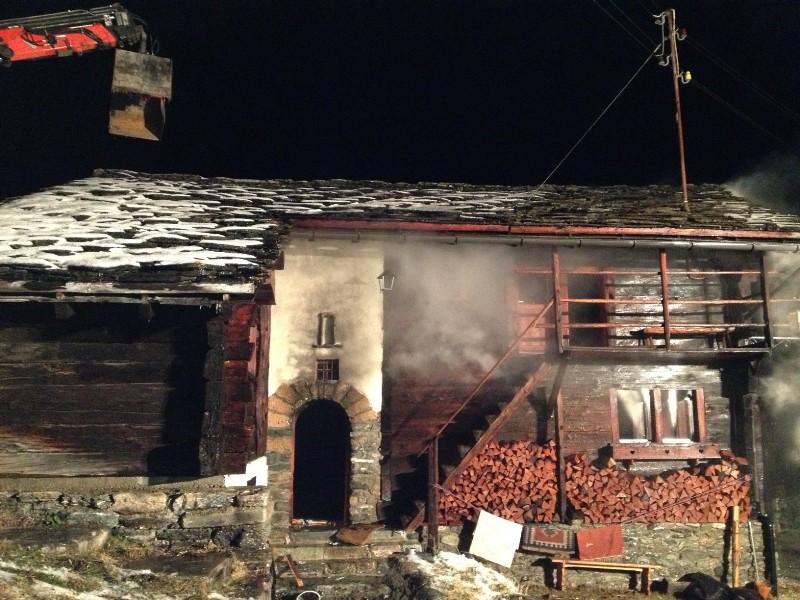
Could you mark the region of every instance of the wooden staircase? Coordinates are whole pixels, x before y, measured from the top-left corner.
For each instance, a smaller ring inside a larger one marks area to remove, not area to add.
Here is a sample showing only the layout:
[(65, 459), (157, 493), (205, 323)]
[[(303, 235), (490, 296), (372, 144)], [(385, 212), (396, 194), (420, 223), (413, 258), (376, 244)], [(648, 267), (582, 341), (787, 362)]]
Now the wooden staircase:
[[(549, 370), (551, 365), (547, 362), (543, 362), (534, 372), (530, 374), (525, 382), (517, 391), (511, 400), (504, 404), (498, 415), (489, 415), (487, 429), (473, 431), (476, 438), (474, 445), (470, 446), (463, 446), (459, 448), (460, 462), (456, 465), (442, 465), (441, 470), (445, 476), (444, 481), (439, 484), (447, 491), (469, 465), (474, 457), (481, 453), (497, 434), (509, 418), (542, 380)], [(425, 508), (424, 505), (406, 525), (406, 531), (412, 531), (423, 523), (425, 516)]]

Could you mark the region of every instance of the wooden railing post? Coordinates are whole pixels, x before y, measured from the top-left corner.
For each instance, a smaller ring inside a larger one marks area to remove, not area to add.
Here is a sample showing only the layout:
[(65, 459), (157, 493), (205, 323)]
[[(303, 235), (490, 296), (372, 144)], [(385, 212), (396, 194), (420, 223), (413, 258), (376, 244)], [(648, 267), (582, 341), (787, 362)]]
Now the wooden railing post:
[(666, 250), (659, 249), (660, 261), (661, 287), (662, 289), (662, 306), (665, 346), (666, 351), (670, 349), (670, 310), (668, 284), (667, 265), (667, 257)]
[(439, 461), (438, 457), (439, 445), (439, 437), (437, 436), (432, 441), (428, 449), (428, 487), (427, 512), (428, 534), (427, 547), (428, 551), (434, 555), (438, 552), (438, 513), (439, 503), (438, 480)]

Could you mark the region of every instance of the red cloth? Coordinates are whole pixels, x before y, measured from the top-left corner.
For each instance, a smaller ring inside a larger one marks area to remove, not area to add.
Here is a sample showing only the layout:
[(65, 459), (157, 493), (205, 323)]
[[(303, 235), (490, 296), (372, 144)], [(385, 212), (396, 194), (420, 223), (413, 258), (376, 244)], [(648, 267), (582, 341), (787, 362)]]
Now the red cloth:
[(578, 549), (578, 559), (592, 559), (606, 557), (617, 556), (623, 554), (623, 538), (621, 525), (616, 524), (609, 526), (580, 530), (576, 532), (576, 537)]

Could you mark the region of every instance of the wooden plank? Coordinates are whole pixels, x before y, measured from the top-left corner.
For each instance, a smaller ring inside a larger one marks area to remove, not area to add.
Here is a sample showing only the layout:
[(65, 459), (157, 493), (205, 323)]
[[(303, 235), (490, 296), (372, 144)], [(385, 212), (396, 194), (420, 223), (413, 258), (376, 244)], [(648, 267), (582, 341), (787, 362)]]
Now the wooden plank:
[(719, 458), (720, 447), (715, 444), (631, 444), (620, 443), (618, 444), (610, 444), (611, 454), (614, 459), (619, 460), (684, 460), (710, 458)]
[(138, 384), (124, 383), (119, 384), (26, 386), (22, 389), (11, 386), (0, 386), (0, 406), (13, 407), (17, 410), (27, 410), (31, 411), (56, 409), (64, 411), (90, 408), (112, 411), (117, 410), (135, 412), (148, 412), (152, 410), (161, 410), (168, 404), (191, 397), (193, 390), (178, 390), (161, 383), (151, 383)]
[(202, 372), (202, 362), (198, 365), (196, 360), (177, 357), (171, 361), (119, 362), (69, 362), (0, 364), (0, 387), (12, 386), (17, 388), (26, 386), (96, 384), (143, 384), (185, 380), (189, 381)]
[(76, 452), (48, 452), (42, 451), (34, 453), (10, 453), (0, 452), (0, 474), (5, 477), (12, 476), (108, 476), (141, 475), (147, 474), (147, 463), (146, 454), (134, 453), (109, 455), (104, 453)]
[(739, 565), (741, 557), (740, 524), (740, 510), (738, 505), (733, 505), (730, 510), (731, 536), (731, 587), (738, 587), (740, 583), (740, 569)]
[(435, 556), (438, 551), (439, 542), (438, 531), (439, 494), (438, 485), (439, 461), (439, 438), (435, 437), (428, 449), (428, 486), (427, 509), (428, 539), (427, 550)]
[(759, 258), (760, 262), (760, 281), (763, 297), (763, 308), (765, 328), (765, 344), (767, 348), (772, 348), (773, 344), (772, 325), (770, 295), (770, 282), (768, 278), (766, 264), (766, 253), (761, 253)]
[(565, 455), (563, 443), (563, 435), (565, 426), (564, 415), (564, 409), (562, 395), (559, 388), (556, 400), (554, 413), (555, 417), (554, 429), (555, 433), (557, 469), (557, 491), (558, 513), (562, 523), (567, 522), (566, 474), (565, 459)]
[(169, 361), (176, 353), (171, 344), (133, 343), (77, 343), (57, 342), (53, 343), (0, 343), (0, 364), (19, 363), (63, 362), (71, 361), (80, 362), (130, 362)]
[(563, 354), (564, 350), (564, 322), (563, 315), (561, 282), (560, 271), (560, 260), (557, 246), (553, 246), (551, 250), (552, 270), (554, 297), (555, 333), (557, 342), (557, 350), (559, 354)]

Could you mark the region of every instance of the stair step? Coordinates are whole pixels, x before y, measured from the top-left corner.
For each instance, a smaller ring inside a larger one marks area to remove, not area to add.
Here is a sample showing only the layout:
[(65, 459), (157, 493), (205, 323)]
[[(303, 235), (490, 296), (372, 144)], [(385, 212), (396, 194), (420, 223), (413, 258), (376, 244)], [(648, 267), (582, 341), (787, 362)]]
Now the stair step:
[(485, 420), (487, 424), (487, 425), (491, 425), (498, 417), (500, 415), (496, 414), (487, 414), (483, 416)]
[(461, 444), (457, 445), (457, 450), (459, 454), (460, 457), (462, 458), (467, 455), (472, 448), (472, 446), (464, 444)]
[(447, 464), (449, 465), (441, 465), (441, 469), (442, 473), (445, 477), (449, 477), (452, 472), (456, 469), (456, 465), (451, 465)]
[(473, 430), (472, 432), (475, 440), (477, 441), (480, 440), (483, 435), (486, 431), (487, 430)]
[[(288, 551), (279, 553), (291, 553), (289, 549), (296, 547), (341, 546), (346, 545), (336, 541), (335, 536), (337, 530), (327, 529), (323, 530), (292, 530), (281, 532), (273, 532), (277, 535), (271, 536), (271, 547), (275, 549), (284, 547)], [(372, 530), (363, 545), (399, 543), (411, 543), (417, 538), (414, 534), (399, 530), (384, 528)], [(346, 547), (358, 547), (347, 544)]]

